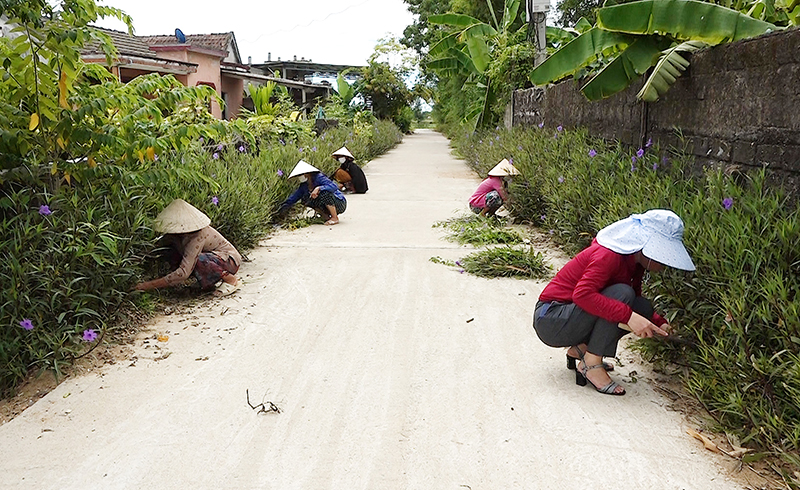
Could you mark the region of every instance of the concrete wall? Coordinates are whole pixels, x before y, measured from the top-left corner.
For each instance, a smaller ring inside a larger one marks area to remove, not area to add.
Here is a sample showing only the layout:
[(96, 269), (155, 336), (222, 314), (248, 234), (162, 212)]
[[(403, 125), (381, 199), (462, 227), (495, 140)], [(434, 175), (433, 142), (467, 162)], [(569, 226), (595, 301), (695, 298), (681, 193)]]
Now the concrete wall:
[(680, 146), (695, 155), (698, 166), (719, 165), (734, 169), (766, 166), (775, 171), (771, 177), (796, 190), (800, 188), (800, 28), (706, 49), (692, 56), (690, 67), (663, 98), (654, 103), (638, 102), (635, 97), (644, 81), (640, 80), (624, 92), (602, 101), (589, 102), (580, 93), (578, 84), (571, 80), (543, 89), (518, 90), (514, 94), (512, 104), (512, 125), (534, 125), (544, 121), (547, 126), (587, 127), (592, 134), (638, 147), (651, 137), (663, 147)]

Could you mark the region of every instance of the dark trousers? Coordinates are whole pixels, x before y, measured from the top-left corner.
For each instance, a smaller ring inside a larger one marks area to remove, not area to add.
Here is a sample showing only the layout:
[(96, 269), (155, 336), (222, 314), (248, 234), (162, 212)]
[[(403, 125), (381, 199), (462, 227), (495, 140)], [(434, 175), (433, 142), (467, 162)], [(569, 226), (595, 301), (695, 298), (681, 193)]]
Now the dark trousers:
[[(589, 352), (606, 357), (615, 357), (618, 341), (629, 332), (618, 327), (618, 324), (587, 313), (573, 303), (562, 303), (558, 302), (544, 303), (539, 301), (534, 312), (534, 328), (539, 338), (547, 345), (554, 347), (567, 347), (586, 343)], [(650, 301), (642, 297), (637, 297), (633, 288), (624, 284), (615, 284), (604, 289), (601, 294), (606, 297), (620, 301), (630, 306), (636, 312), (648, 319), (653, 316), (653, 307)], [(549, 305), (542, 315), (545, 305)]]

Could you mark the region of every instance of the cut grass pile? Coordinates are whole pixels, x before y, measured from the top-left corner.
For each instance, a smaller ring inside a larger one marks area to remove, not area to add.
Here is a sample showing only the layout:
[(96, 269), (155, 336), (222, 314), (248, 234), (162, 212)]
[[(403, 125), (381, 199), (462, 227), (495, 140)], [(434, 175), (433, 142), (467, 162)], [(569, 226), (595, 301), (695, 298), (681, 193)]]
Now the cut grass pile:
[(472, 214), (434, 223), (433, 227), (442, 228), (448, 232), (446, 239), (463, 245), (467, 244), (475, 246), (482, 246), (492, 244), (518, 244), (523, 242), (523, 236), (515, 230), (505, 227), (504, 222), (501, 218), (487, 217)]

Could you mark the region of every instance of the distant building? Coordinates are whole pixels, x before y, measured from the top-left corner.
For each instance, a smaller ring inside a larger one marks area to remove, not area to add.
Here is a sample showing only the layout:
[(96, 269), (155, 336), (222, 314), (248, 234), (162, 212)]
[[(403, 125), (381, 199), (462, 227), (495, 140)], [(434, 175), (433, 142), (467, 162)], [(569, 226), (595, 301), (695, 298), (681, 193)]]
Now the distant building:
[[(242, 106), (252, 110), (253, 105), (244, 92), (246, 84), (263, 85), (270, 80), (288, 88), (296, 104), (306, 112), (313, 107), (318, 99), (328, 97), (332, 90), (328, 84), (309, 83), (302, 79), (290, 79), (284, 76), (277, 76), (275, 71), (242, 63), (235, 37), (233, 32), (212, 34), (186, 35), (183, 43), (175, 35), (141, 36), (131, 36), (127, 32), (96, 28), (110, 36), (118, 51), (118, 58), (113, 60), (109, 69), (121, 82), (127, 82), (139, 75), (149, 73), (170, 74), (186, 86), (206, 85), (214, 89), (224, 102), (224, 108), (212, 101), (211, 112), (216, 118), (229, 119), (237, 117)], [(97, 43), (86, 45), (81, 55), (85, 62), (107, 65), (106, 57)], [(330, 68), (338, 65), (316, 65)]]

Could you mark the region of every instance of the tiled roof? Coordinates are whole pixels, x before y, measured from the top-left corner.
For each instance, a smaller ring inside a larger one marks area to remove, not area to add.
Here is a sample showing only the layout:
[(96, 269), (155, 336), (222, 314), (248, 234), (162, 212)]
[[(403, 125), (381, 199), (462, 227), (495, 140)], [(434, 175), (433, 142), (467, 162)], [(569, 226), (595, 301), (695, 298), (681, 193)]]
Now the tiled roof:
[[(158, 58), (158, 55), (150, 49), (148, 44), (142, 40), (142, 37), (132, 36), (125, 32), (96, 27), (95, 28), (110, 36), (114, 44), (121, 55), (130, 55), (148, 58)], [(91, 42), (86, 44), (82, 51), (83, 55), (100, 54), (104, 54), (97, 42)]]
[[(226, 33), (202, 34), (190, 34), (185, 36), (187, 44), (198, 46), (202, 46), (220, 51), (227, 52), (233, 36), (233, 31)], [(174, 35), (155, 35), (153, 36), (139, 36), (139, 39), (150, 45), (167, 45), (180, 44)]]

